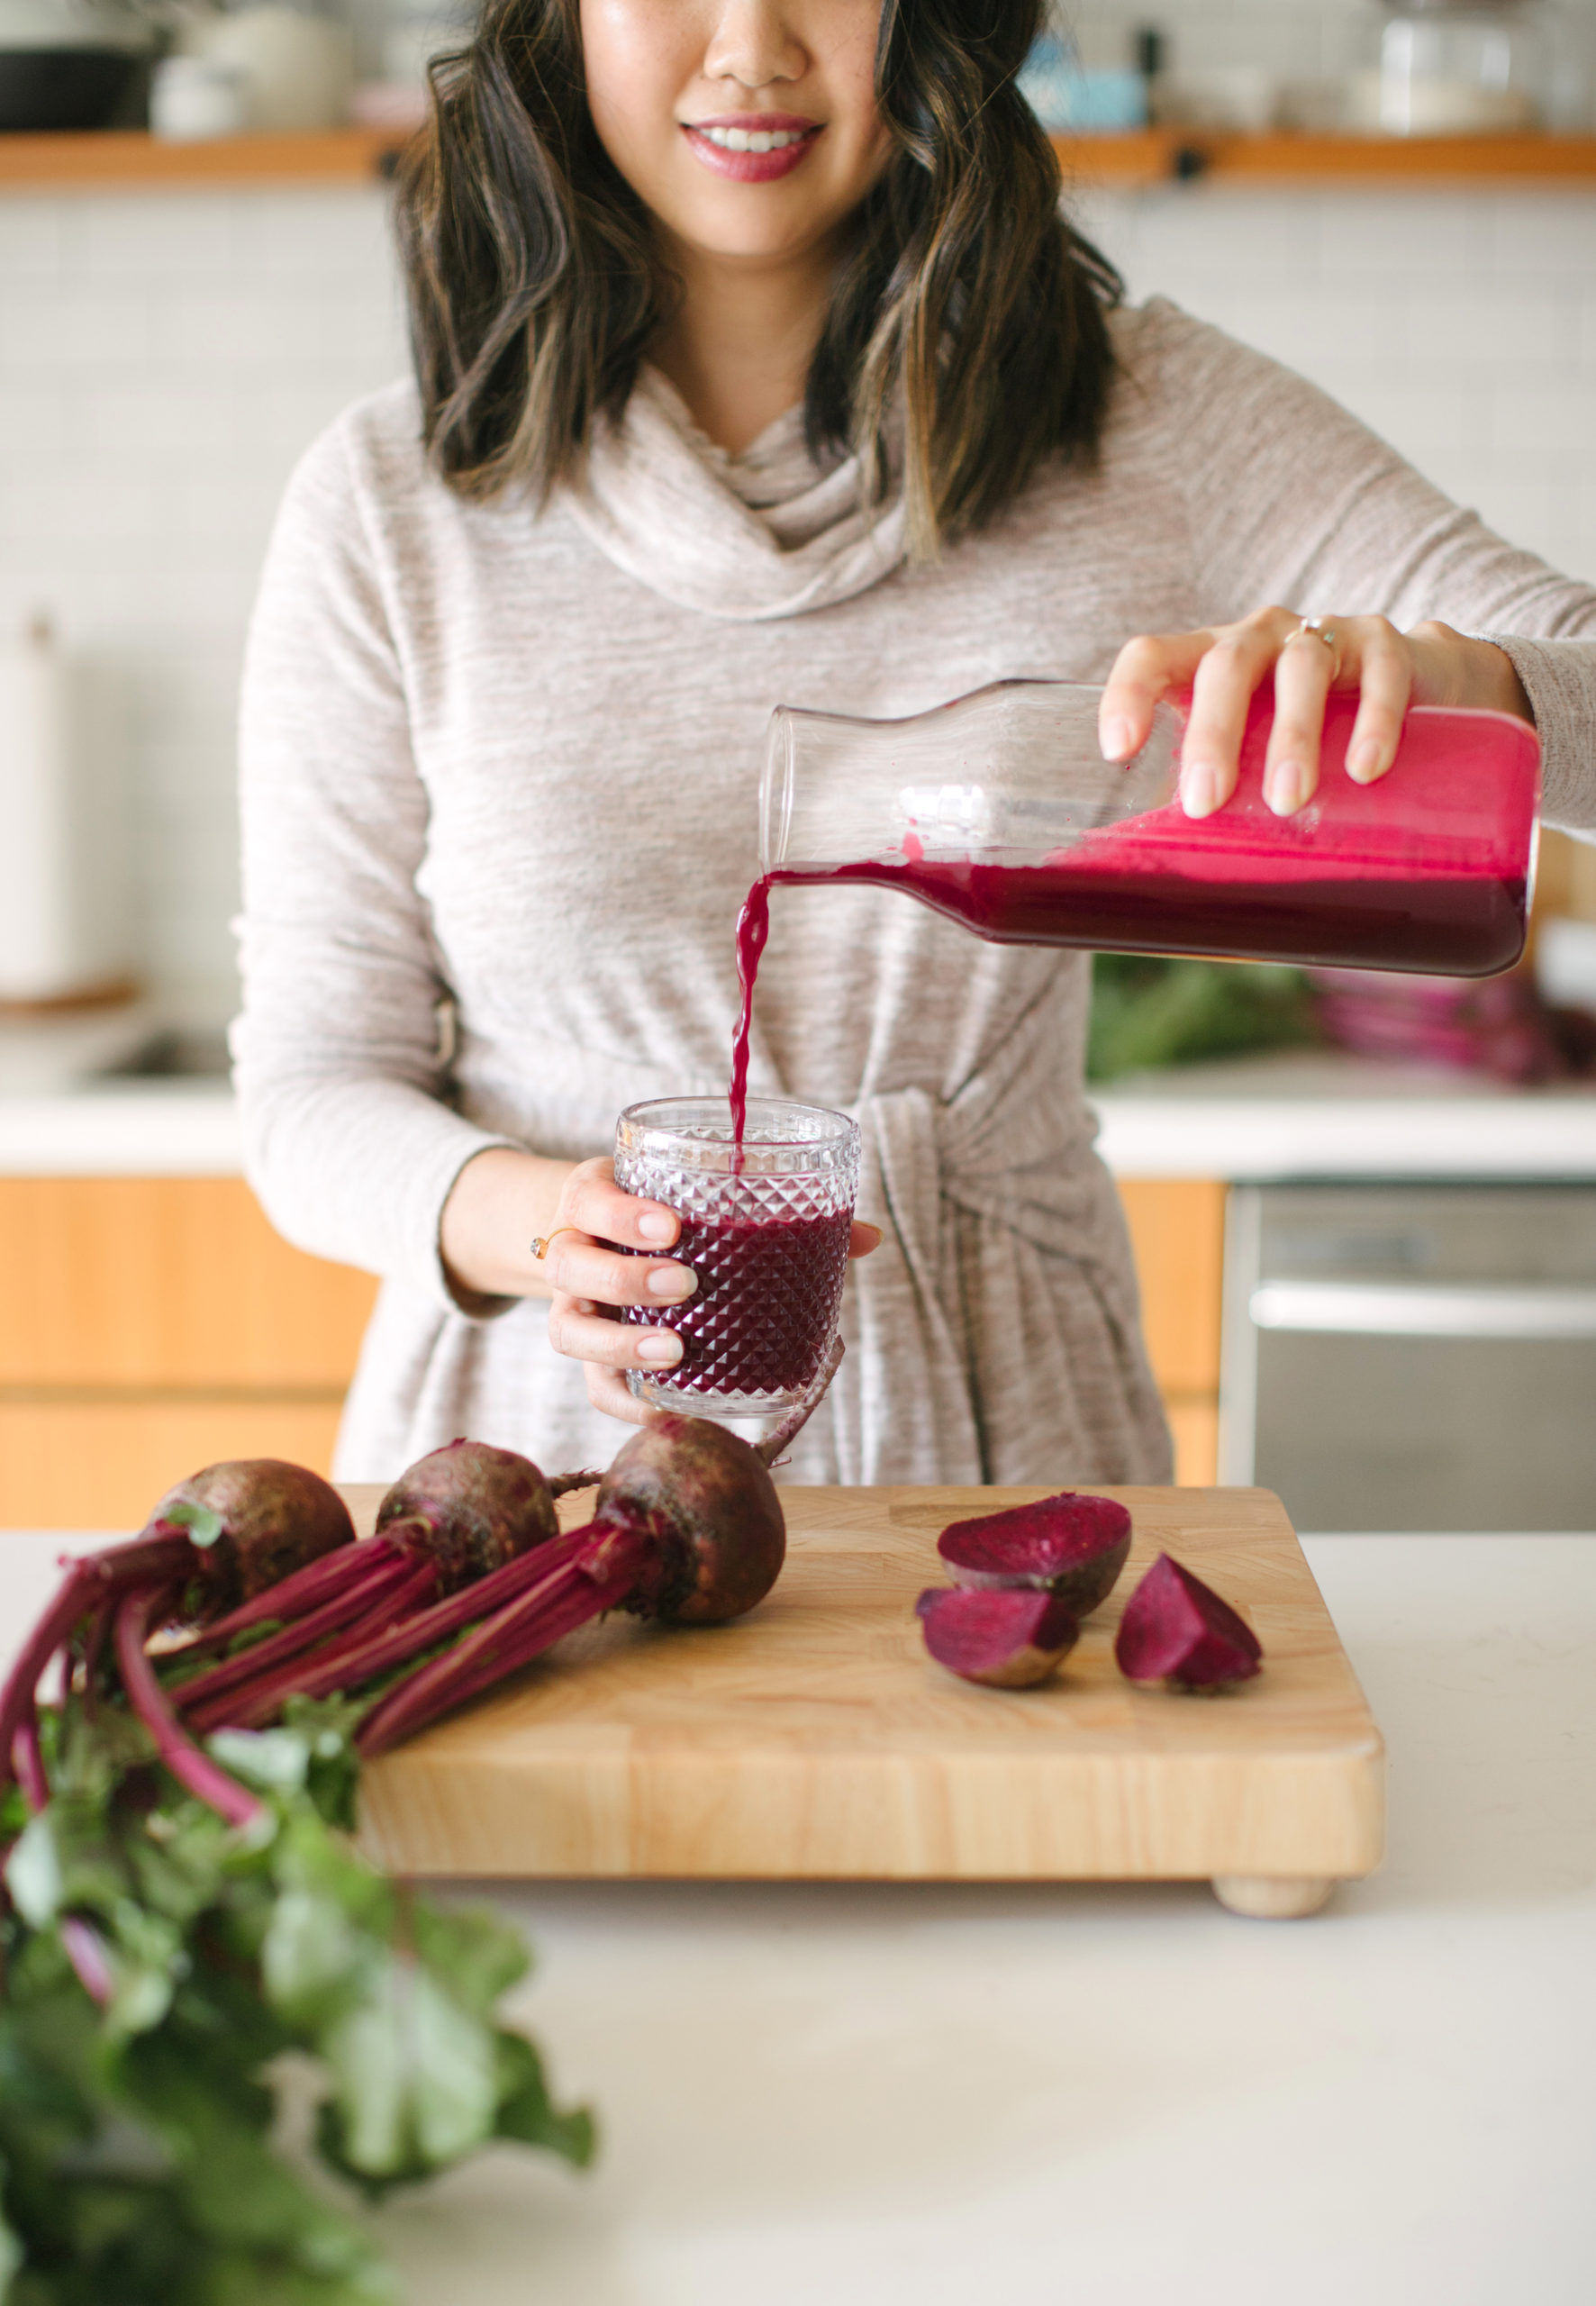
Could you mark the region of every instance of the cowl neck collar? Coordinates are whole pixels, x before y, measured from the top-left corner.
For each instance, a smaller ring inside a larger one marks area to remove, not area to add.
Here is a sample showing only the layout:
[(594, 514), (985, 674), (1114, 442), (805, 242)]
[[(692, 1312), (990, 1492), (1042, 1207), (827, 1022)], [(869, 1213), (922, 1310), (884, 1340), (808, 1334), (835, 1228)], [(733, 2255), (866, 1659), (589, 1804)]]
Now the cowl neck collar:
[(732, 458), (695, 427), (681, 397), (658, 369), (644, 365), (619, 424), (603, 423), (594, 436), (583, 481), (566, 491), (570, 512), (594, 543), (629, 575), (679, 605), (719, 619), (754, 622), (796, 615), (833, 604), (866, 590), (896, 567), (904, 557), (903, 508), (898, 474), (892, 472), (886, 500), (873, 508), (863, 504), (859, 459), (853, 454), (817, 466), (804, 441), (802, 409), (785, 412), (739, 456)]

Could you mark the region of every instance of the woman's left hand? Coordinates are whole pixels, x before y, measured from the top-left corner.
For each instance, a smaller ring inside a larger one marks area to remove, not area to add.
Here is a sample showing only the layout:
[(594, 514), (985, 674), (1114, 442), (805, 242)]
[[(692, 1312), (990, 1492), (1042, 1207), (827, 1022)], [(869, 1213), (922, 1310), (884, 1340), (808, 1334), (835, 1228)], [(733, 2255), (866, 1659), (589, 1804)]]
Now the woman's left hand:
[(1410, 703), (1498, 709), (1533, 723), (1533, 712), (1510, 659), (1501, 649), (1430, 621), (1404, 634), (1383, 616), (1320, 617), (1308, 626), (1295, 611), (1270, 606), (1232, 624), (1174, 635), (1137, 637), (1121, 649), (1101, 702), (1098, 731), (1105, 759), (1127, 760), (1147, 741), (1158, 701), (1191, 695), (1182, 752), (1181, 800), (1187, 816), (1203, 818), (1228, 802), (1237, 785), (1240, 743), (1255, 691), (1273, 679), (1275, 715), (1266, 755), (1263, 795), (1274, 813), (1288, 816), (1306, 803), (1317, 787), (1325, 705), (1331, 690), (1357, 691), (1361, 699), (1347, 756), (1347, 772), (1356, 783), (1371, 784), (1391, 768)]

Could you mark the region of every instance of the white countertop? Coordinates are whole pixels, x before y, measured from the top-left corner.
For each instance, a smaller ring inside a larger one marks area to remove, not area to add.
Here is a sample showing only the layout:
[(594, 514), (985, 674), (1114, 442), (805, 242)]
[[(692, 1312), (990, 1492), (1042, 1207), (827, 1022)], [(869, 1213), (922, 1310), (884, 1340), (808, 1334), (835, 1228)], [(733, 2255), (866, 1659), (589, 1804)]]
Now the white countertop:
[[(1122, 1081), (1090, 1093), (1102, 1123), (1100, 1148), (1111, 1169), (1122, 1177), (1207, 1176), (1245, 1181), (1308, 1176), (1451, 1177), (1596, 1179), (1596, 1084), (1521, 1091), (1453, 1071), (1380, 1065), (1328, 1052), (1309, 1051), (1179, 1068)], [(100, 1081), (82, 1061), (92, 1035), (65, 1055), (0, 1030), (0, 1175), (227, 1175), (241, 1170), (241, 1144), (232, 1095), (222, 1080)]]
[[(541, 1966), (524, 2008), (565, 2096), (592, 2098), (605, 2127), (599, 2166), (584, 2179), (503, 2149), (378, 2217), (421, 2306), (984, 2306), (995, 2300), (1170, 2306), (1590, 2306), (1596, 2283), (1596, 1538), (1319, 1538), (1307, 1548), (1391, 1749), (1390, 1856), (1384, 1870), (1305, 1923), (1248, 1923), (1221, 1911), (1204, 1888), (547, 1885), (497, 1893), (532, 1930)], [(0, 1535), (0, 1630), (32, 1617), (62, 1539)]]

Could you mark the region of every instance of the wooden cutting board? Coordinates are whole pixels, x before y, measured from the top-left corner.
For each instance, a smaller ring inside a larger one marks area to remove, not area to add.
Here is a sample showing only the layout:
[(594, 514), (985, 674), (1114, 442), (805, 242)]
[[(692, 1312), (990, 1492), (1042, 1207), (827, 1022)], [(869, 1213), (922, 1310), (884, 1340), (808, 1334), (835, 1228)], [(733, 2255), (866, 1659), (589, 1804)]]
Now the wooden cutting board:
[[(362, 1838), (391, 1870), (442, 1876), (1119, 1881), (1208, 1878), (1234, 1910), (1280, 1916), (1314, 1911), (1337, 1879), (1365, 1875), (1380, 1862), (1383, 1826), (1383, 1746), (1281, 1502), (1262, 1489), (1116, 1488), (1134, 1517), (1131, 1562), (1053, 1683), (1007, 1693), (960, 1683), (927, 1657), (912, 1605), (922, 1586), (944, 1583), (934, 1539), (948, 1521), (1047, 1493), (1038, 1489), (791, 1488), (783, 1492), (791, 1547), (781, 1583), (749, 1618), (723, 1629), (661, 1631), (621, 1616), (576, 1634), (509, 1687), (366, 1769)], [(1208, 1699), (1135, 1687), (1120, 1676), (1111, 1653), (1120, 1611), (1138, 1575), (1165, 1548), (1241, 1609), (1264, 1643), (1265, 1671), (1233, 1693)], [(381, 1492), (347, 1492), (365, 1529)]]

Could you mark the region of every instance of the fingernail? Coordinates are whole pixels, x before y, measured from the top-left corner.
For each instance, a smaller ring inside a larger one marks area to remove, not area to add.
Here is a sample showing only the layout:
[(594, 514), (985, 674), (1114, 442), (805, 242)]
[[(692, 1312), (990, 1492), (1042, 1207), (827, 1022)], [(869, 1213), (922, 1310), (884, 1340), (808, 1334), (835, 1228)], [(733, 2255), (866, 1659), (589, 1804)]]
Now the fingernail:
[(690, 1268), (677, 1265), (669, 1265), (652, 1269), (648, 1277), (648, 1288), (651, 1296), (667, 1303), (680, 1303), (694, 1294), (697, 1287), (696, 1274)]
[(1306, 800), (1308, 793), (1308, 778), (1306, 770), (1301, 762), (1288, 760), (1276, 763), (1270, 776), (1265, 797), (1271, 811), (1278, 816), (1285, 816), (1295, 813)]
[(1100, 735), (1103, 759), (1111, 762), (1120, 762), (1128, 758), (1135, 749), (1134, 733), (1129, 721), (1115, 717), (1105, 723)]
[(651, 1330), (638, 1340), (636, 1349), (639, 1359), (645, 1363), (657, 1366), (675, 1365), (682, 1357), (683, 1348), (681, 1339), (669, 1330)]
[(1383, 749), (1377, 740), (1363, 740), (1353, 748), (1347, 758), (1347, 771), (1353, 780), (1364, 784), (1373, 782), (1380, 775), (1384, 765)]
[(642, 1215), (638, 1221), (638, 1230), (645, 1239), (669, 1242), (675, 1239), (677, 1230), (676, 1221), (666, 1213), (650, 1213)]
[(1183, 810), (1188, 818), (1201, 819), (1214, 812), (1219, 805), (1219, 778), (1217, 767), (1212, 763), (1200, 761), (1183, 764), (1180, 787)]

